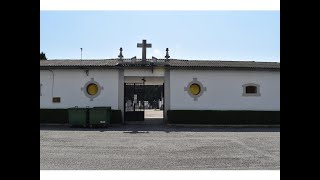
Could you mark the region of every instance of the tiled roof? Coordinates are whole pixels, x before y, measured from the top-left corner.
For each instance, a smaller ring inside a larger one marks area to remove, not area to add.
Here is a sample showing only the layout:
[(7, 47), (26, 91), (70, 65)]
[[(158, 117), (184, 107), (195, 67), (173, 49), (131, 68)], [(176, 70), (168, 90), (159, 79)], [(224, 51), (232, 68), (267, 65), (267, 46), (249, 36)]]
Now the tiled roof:
[(276, 69), (274, 70), (280, 69), (280, 63), (276, 62), (265, 62), (243, 61), (221, 61), (213, 60), (215, 61), (209, 60), (187, 60), (169, 59), (169, 62), (165, 62), (165, 59), (157, 59), (157, 62), (153, 62), (151, 59), (147, 59), (147, 63), (141, 63), (141, 59), (137, 59), (134, 63), (129, 59), (123, 59), (123, 62), (119, 62), (118, 59), (104, 59), (102, 60), (44, 60), (40, 61), (40, 67), (44, 67), (69, 68), (74, 67), (72, 68), (85, 67), (116, 67), (120, 66), (129, 67), (152, 66), (168, 66), (172, 68), (214, 68), (212, 69), (221, 68), (229, 68), (244, 69), (242, 68), (249, 69)]
[(171, 67), (204, 67), (223, 68), (261, 68), (276, 69), (280, 69), (280, 63), (274, 62), (264, 62), (244, 61), (216, 61), (198, 60), (170, 60), (169, 64), (170, 64)]
[(41, 60), (40, 63), (40, 67), (49, 67), (47, 66), (54, 67), (62, 67), (79, 66), (94, 66), (92, 67), (99, 66), (115, 66), (118, 64), (118, 60), (116, 59), (111, 59), (107, 60)]

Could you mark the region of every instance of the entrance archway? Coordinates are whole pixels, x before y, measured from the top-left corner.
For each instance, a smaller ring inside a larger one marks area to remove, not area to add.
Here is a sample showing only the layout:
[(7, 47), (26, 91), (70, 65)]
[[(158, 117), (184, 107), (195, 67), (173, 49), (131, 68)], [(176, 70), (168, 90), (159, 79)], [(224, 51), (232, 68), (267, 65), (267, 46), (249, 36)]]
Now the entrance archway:
[(124, 78), (124, 124), (164, 124), (164, 77), (134, 77), (130, 76)]

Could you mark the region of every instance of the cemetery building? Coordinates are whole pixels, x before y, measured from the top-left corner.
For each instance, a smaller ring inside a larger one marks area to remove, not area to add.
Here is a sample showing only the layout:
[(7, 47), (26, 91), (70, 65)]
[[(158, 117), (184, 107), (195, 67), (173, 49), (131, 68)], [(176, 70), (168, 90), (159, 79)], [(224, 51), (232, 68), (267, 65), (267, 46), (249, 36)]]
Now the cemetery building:
[(144, 120), (144, 110), (153, 104), (146, 101), (145, 91), (144, 87), (160, 87), (159, 96), (154, 106), (163, 111), (163, 123), (202, 124), (280, 124), (280, 63), (274, 62), (234, 61), (204, 60), (183, 60), (170, 58), (168, 47), (164, 54), (165, 58), (161, 59), (154, 57), (147, 59), (147, 49), (152, 47), (144, 40), (136, 46), (142, 49), (142, 58), (124, 58), (121, 47), (118, 58), (97, 60), (92, 59), (88, 60), (40, 60), (40, 122), (57, 123), (68, 123), (67, 109), (77, 107), (81, 108), (108, 107), (112, 108), (111, 122), (124, 124), (128, 121), (135, 121)]

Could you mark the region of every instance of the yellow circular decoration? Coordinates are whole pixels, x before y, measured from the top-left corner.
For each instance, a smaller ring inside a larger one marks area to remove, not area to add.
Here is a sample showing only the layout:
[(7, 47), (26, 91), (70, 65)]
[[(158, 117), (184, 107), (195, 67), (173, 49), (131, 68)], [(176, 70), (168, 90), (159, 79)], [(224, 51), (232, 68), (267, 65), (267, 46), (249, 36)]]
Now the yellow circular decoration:
[(196, 95), (198, 95), (200, 93), (201, 89), (200, 85), (194, 83), (194, 84), (191, 85), (189, 89), (191, 94)]
[(90, 95), (96, 95), (98, 92), (98, 86), (96, 84), (92, 83), (88, 85), (87, 88), (87, 93)]

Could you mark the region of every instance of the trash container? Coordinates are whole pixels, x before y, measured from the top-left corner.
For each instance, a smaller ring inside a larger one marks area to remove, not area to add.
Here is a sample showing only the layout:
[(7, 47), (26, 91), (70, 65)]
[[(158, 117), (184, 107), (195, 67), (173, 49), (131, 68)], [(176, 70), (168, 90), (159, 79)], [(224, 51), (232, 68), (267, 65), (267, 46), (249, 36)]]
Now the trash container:
[(87, 121), (87, 109), (85, 108), (69, 108), (68, 111), (68, 117), (70, 126), (79, 126), (86, 127)]
[(90, 109), (89, 110), (89, 122), (90, 126), (94, 127), (101, 126), (105, 127), (109, 125), (110, 125), (111, 117), (111, 107), (95, 107)]

